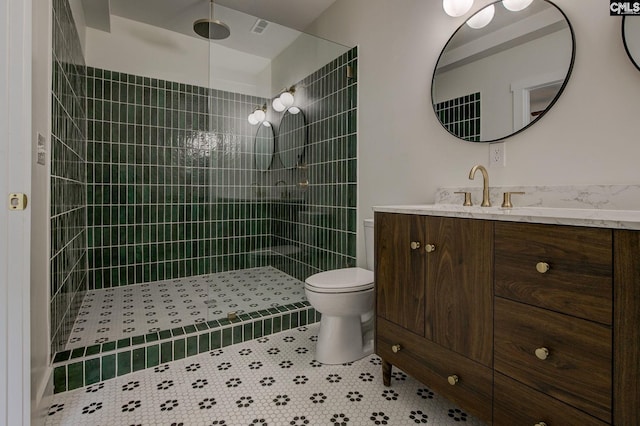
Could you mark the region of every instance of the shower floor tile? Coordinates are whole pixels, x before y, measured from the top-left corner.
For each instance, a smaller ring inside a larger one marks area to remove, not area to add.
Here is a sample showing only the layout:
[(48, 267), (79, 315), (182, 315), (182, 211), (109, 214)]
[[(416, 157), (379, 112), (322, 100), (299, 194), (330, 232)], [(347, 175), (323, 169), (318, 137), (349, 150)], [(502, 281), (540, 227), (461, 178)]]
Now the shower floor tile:
[(272, 426), (335, 425), (345, 426), (426, 424), (431, 425), (483, 425), (479, 421), (399, 370), (394, 369), (391, 387), (383, 387), (380, 360), (375, 354), (350, 364), (330, 366), (318, 363), (313, 356), (319, 325), (315, 324), (227, 347), (69, 392), (52, 396), (46, 408), (46, 425), (180, 425)]
[(246, 313), (277, 306), (305, 301), (304, 283), (273, 267), (259, 267), (248, 269), (140, 284), (99, 290), (87, 291), (65, 349), (67, 350), (120, 339), (226, 317), (228, 312)]

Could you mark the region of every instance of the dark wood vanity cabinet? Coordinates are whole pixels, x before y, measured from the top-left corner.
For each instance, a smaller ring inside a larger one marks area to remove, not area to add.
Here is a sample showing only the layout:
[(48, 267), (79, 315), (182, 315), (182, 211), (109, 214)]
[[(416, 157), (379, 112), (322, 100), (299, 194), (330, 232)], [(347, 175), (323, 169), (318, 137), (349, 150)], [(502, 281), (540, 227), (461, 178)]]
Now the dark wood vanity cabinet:
[(437, 392), (466, 407), (476, 415), (486, 420), (491, 420), (493, 324), (493, 285), (492, 280), (493, 250), (493, 224), (489, 221), (384, 213), (377, 213), (375, 217), (377, 342), (377, 353), (381, 355), (385, 372), (385, 383), (389, 385), (391, 365), (396, 365), (412, 375), (428, 383)]
[(384, 383), (389, 385), (392, 365), (397, 366), (489, 424), (500, 425), (640, 425), (640, 231), (635, 231), (383, 213), (375, 213), (376, 271), (376, 353), (382, 357)]

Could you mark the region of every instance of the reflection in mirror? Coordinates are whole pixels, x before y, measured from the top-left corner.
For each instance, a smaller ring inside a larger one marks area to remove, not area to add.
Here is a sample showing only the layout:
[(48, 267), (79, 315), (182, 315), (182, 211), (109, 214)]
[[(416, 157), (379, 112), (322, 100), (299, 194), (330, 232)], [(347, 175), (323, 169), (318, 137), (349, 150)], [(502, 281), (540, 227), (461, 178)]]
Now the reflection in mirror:
[(503, 139), (521, 131), (536, 121), (549, 110), (561, 94), (571, 73), (574, 61), (575, 41), (573, 31), (564, 13), (551, 2), (544, 0), (534, 0), (527, 8), (515, 12), (507, 9), (500, 1), (486, 7), (494, 7), (494, 15), (490, 22), (481, 28), (473, 28), (465, 23), (458, 28), (441, 52), (434, 72), (432, 84), (432, 101), (437, 117), (446, 130), (463, 140), (477, 142), (490, 142)]
[(622, 37), (626, 52), (633, 64), (640, 70), (640, 19), (636, 16), (624, 16), (622, 20)]
[(272, 161), (274, 150), (274, 133), (272, 125), (267, 121), (263, 121), (260, 125), (256, 133), (254, 141), (254, 153), (255, 169), (259, 171), (265, 171), (269, 169)]
[(283, 167), (287, 169), (295, 167), (303, 162), (304, 151), (307, 141), (307, 135), (306, 120), (304, 114), (299, 108), (294, 107), (288, 109), (284, 114), (279, 127), (278, 134), (278, 150)]

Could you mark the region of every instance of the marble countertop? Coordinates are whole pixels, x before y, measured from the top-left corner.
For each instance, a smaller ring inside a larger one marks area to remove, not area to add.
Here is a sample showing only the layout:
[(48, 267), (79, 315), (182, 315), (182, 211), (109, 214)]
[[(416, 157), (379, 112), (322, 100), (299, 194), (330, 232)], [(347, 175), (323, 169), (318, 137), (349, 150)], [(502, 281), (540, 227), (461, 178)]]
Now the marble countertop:
[(516, 207), (509, 209), (497, 207), (464, 206), (451, 204), (432, 204), (430, 205), (412, 205), (374, 206), (373, 211), (380, 212), (425, 215), (481, 219), (520, 222), (567, 225), (606, 228), (640, 230), (640, 210), (620, 210), (568, 208), (534, 207)]

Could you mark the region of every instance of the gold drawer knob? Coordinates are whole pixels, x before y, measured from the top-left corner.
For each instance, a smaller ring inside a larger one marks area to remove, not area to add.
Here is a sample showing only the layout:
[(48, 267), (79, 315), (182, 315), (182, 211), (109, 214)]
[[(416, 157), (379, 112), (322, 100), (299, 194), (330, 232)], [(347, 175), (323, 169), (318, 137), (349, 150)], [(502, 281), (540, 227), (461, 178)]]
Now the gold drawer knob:
[(550, 267), (548, 263), (544, 262), (538, 262), (536, 265), (536, 269), (538, 272), (543, 274), (549, 271)]
[(547, 426), (547, 423), (545, 422), (539, 422), (534, 425), (535, 426)]
[(425, 250), (429, 253), (434, 252), (436, 250), (436, 246), (432, 244), (428, 244), (425, 246)]
[(449, 375), (447, 379), (449, 384), (453, 386), (454, 385), (456, 385), (459, 381), (459, 377), (456, 375)]
[(412, 241), (410, 244), (411, 249), (414, 250), (419, 249), (421, 247), (421, 243), (417, 241)]
[(535, 353), (536, 357), (541, 360), (546, 360), (549, 356), (550, 353), (548, 349), (544, 347), (543, 347), (535, 349)]
[(394, 344), (396, 345), (392, 345), (391, 350), (392, 348), (392, 352), (397, 353), (402, 349), (401, 345), (399, 344)]

